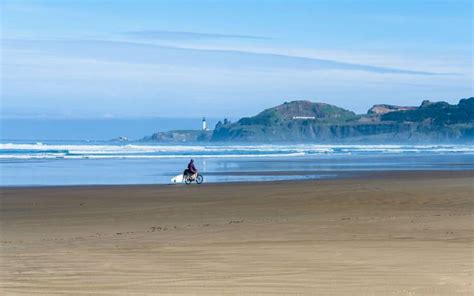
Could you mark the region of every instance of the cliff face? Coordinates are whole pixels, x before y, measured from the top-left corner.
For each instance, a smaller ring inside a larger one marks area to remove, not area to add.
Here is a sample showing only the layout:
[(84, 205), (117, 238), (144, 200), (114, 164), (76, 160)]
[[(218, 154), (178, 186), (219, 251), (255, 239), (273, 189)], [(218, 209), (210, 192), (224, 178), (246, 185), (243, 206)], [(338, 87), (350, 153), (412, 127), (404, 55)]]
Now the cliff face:
[(266, 142), (339, 142), (401, 142), (405, 141), (418, 142), (469, 141), (474, 141), (474, 98), (462, 99), (456, 106), (443, 102), (432, 103), (426, 101), (419, 107), (402, 107), (386, 105), (382, 108), (372, 109), (365, 115), (357, 115), (350, 111), (331, 105), (320, 103), (313, 103), (306, 101), (295, 101), (283, 104), (266, 110), (253, 117), (242, 118), (237, 123), (218, 123), (212, 135), (211, 141)]

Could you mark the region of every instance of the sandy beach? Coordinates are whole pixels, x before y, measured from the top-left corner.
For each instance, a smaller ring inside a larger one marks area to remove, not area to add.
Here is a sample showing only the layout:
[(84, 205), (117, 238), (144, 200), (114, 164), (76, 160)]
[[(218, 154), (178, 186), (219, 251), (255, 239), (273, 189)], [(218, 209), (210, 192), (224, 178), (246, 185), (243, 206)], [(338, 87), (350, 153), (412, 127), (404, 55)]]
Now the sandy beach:
[(0, 294), (5, 295), (158, 295), (176, 294), (207, 295), (259, 294), (303, 295), (473, 295), (474, 249), (473, 237), (474, 175), (472, 171), (456, 172), (425, 172), (388, 173), (335, 180), (292, 181), (285, 182), (185, 185), (43, 187), (39, 188), (2, 188), (0, 203)]

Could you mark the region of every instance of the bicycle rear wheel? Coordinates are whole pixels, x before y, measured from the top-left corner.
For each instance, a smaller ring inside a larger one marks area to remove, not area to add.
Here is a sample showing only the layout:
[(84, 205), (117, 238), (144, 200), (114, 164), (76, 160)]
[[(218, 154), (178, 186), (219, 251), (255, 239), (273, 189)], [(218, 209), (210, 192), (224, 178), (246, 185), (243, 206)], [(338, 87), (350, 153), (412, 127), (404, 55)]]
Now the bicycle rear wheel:
[(186, 184), (188, 185), (192, 183), (192, 179), (188, 176), (185, 176), (185, 181), (184, 179), (185, 183)]

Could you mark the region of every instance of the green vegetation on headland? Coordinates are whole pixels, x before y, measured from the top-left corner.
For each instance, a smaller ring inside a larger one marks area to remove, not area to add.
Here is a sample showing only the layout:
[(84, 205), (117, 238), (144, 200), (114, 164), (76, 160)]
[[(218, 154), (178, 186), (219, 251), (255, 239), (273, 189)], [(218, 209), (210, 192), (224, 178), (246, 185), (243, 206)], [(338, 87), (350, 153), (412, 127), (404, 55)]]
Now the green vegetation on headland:
[(147, 141), (175, 143), (184, 142), (197, 142), (210, 141), (212, 138), (212, 131), (206, 130), (207, 131), (199, 130), (173, 130), (171, 131), (154, 133), (153, 135), (145, 137), (141, 140)]
[(407, 142), (411, 143), (474, 142), (474, 97), (462, 99), (454, 106), (445, 102), (433, 102), (425, 101), (418, 107), (409, 106), (375, 105), (366, 114), (358, 115), (351, 111), (335, 106), (323, 103), (315, 103), (307, 101), (298, 101), (286, 102), (281, 105), (267, 109), (252, 117), (245, 117), (233, 123), (226, 120), (218, 123), (213, 131), (202, 131), (196, 130), (174, 131), (156, 133), (144, 140), (173, 143), (184, 142), (251, 142), (266, 143), (270, 142), (329, 143), (400, 143)]

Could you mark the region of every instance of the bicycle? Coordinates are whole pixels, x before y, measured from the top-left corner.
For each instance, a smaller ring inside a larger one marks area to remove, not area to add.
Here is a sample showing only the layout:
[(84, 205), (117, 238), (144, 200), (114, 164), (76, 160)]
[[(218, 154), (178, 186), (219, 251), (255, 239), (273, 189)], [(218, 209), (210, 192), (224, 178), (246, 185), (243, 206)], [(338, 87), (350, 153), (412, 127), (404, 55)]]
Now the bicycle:
[(197, 177), (193, 177), (193, 175), (184, 175), (183, 177), (185, 184), (189, 185), (190, 184), (193, 182), (196, 182), (196, 184), (202, 184), (204, 180), (204, 177), (200, 174), (199, 173), (195, 176)]

